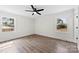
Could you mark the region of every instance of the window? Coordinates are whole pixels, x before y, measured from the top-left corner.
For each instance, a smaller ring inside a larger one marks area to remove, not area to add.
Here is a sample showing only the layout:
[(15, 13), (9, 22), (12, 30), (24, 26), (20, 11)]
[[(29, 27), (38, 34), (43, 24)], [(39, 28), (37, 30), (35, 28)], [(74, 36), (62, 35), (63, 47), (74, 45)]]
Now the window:
[(2, 24), (2, 32), (7, 32), (14, 31), (14, 18), (2, 17), (1, 16)]
[(67, 19), (66, 19), (62, 17), (63, 18), (57, 18), (57, 31), (62, 32), (67, 32)]

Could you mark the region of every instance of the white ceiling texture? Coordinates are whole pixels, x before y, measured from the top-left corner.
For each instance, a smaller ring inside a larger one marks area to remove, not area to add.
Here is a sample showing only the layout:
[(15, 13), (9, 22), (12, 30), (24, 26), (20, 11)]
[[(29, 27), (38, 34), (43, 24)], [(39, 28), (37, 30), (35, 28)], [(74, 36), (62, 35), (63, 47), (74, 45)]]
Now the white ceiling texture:
[[(33, 18), (32, 13), (33, 12), (27, 12), (24, 10), (32, 10), (31, 6), (29, 5), (0, 5), (0, 10), (12, 13), (19, 15), (26, 16), (32, 16)], [(78, 6), (75, 5), (34, 5), (34, 7), (36, 7), (38, 9), (44, 9), (44, 11), (39, 12), (43, 15), (51, 14), (63, 11), (69, 9), (76, 7)], [(40, 16), (37, 14), (33, 15), (36, 16)]]

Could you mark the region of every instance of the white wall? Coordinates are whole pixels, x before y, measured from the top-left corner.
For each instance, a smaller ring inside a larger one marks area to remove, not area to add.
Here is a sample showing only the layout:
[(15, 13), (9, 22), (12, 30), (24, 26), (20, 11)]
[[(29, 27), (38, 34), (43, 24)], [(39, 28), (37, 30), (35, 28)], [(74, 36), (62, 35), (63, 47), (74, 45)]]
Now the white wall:
[[(37, 17), (35, 21), (36, 23), (35, 22), (36, 27), (35, 25), (36, 29), (36, 34), (42, 35), (46, 36), (60, 39), (69, 41), (74, 42), (76, 42), (76, 40), (74, 40), (73, 35), (73, 31), (74, 27), (73, 26), (74, 14), (74, 10), (72, 9), (58, 13), (44, 16), (38, 17)], [(57, 32), (56, 29), (56, 21), (57, 19), (55, 18), (61, 17), (63, 17), (61, 16), (66, 17), (68, 25), (68, 31), (66, 32)]]
[[(65, 11), (64, 11), (63, 11), (59, 13), (52, 14), (48, 15), (40, 16), (34, 19), (35, 18), (31, 18), (27, 17), (14, 14), (2, 11), (0, 11), (0, 16), (14, 17), (15, 19), (15, 31), (11, 32), (2, 32), (1, 29), (1, 24), (0, 27), (0, 42), (3, 41), (16, 38), (19, 37), (33, 34), (37, 34), (46, 36), (54, 38), (56, 38), (69, 41), (74, 42), (76, 41), (73, 39), (73, 27), (74, 29), (73, 24), (73, 18), (74, 20), (73, 16), (74, 18), (73, 9)], [(57, 17), (61, 17), (62, 15), (67, 17), (68, 25), (68, 32), (66, 33), (57, 32), (56, 29), (56, 22), (57, 18), (56, 20)]]
[(2, 11), (0, 11), (0, 16), (12, 17), (15, 18), (15, 31), (9, 32), (2, 32), (1, 29), (1, 23), (0, 26), (0, 42), (3, 41), (12, 39), (23, 36), (30, 35), (34, 33), (34, 20), (31, 18), (26, 17), (22, 16), (9, 13)]

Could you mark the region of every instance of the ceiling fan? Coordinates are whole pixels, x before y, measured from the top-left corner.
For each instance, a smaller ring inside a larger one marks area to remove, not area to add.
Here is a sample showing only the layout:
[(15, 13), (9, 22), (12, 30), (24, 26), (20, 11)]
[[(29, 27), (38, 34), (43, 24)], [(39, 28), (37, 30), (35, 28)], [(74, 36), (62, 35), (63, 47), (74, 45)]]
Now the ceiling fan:
[(31, 6), (32, 10), (24, 10), (28, 12), (34, 12), (32, 14), (33, 16), (35, 12), (36, 13), (39, 15), (40, 15), (42, 14), (38, 12), (43, 11), (45, 10), (43, 9), (39, 9), (35, 8), (32, 4)]

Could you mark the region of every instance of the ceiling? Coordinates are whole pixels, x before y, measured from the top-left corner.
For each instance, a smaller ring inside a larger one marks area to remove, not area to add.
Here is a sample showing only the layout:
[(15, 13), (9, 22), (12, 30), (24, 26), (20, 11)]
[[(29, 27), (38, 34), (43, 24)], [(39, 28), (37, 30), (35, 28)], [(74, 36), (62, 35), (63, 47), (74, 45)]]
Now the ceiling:
[[(0, 5), (0, 10), (12, 13), (19, 15), (28, 16), (32, 16), (32, 13), (31, 12), (27, 12), (23, 10), (30, 9), (31, 9), (30, 5)], [(34, 6), (38, 9), (42, 9), (43, 7), (44, 11), (39, 12), (43, 15), (51, 14), (63, 11), (69, 9), (76, 7), (78, 6), (75, 5), (36, 5)], [(36, 16), (40, 16), (37, 14), (33, 15)]]

